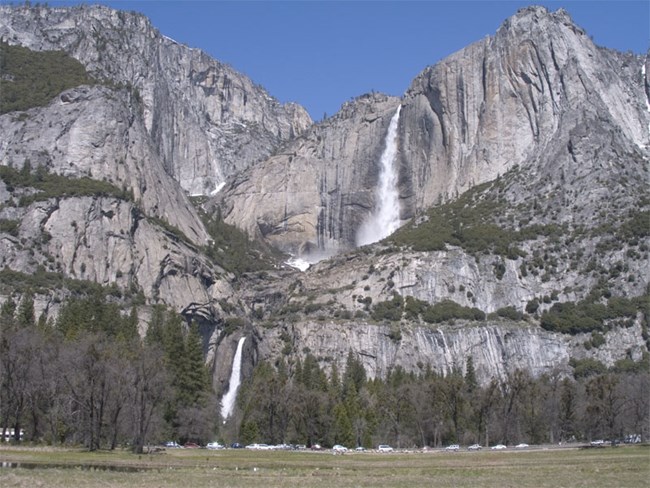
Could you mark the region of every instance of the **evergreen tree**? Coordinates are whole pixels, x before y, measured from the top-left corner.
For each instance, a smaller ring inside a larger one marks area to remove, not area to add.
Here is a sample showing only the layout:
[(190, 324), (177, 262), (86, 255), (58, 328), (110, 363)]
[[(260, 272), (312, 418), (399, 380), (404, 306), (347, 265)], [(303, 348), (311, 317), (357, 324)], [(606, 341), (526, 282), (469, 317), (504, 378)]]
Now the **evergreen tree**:
[(348, 380), (351, 380), (354, 385), (357, 392), (361, 390), (366, 380), (366, 374), (364, 366), (351, 350), (350, 350), (347, 357), (346, 364), (346, 368), (343, 381), (344, 386), (348, 384)]
[(117, 337), (118, 341), (123, 342), (129, 342), (138, 337), (138, 320), (137, 309), (135, 305), (133, 305), (130, 312), (128, 316), (124, 317), (119, 317), (119, 321), (117, 332)]
[(33, 295), (31, 290), (23, 295), (22, 299), (18, 308), (18, 312), (16, 317), (18, 325), (24, 327), (31, 327), (35, 325), (35, 317)]
[(148, 345), (155, 345), (161, 348), (165, 349), (165, 307), (161, 305), (154, 305), (152, 308), (152, 312), (151, 319), (146, 332), (145, 341)]
[(198, 326), (194, 323), (192, 323), (185, 339), (184, 350), (182, 357), (180, 372), (181, 376), (178, 383), (179, 387), (179, 398), (182, 405), (201, 406), (205, 405), (210, 385), (208, 371), (205, 365), (201, 337), (198, 332)]
[(476, 373), (473, 362), (473, 358), (471, 355), (467, 357), (466, 365), (465, 382), (468, 390), (470, 393), (476, 388), (478, 384), (476, 376)]
[(341, 381), (336, 363), (333, 363), (331, 370), (329, 384), (329, 391), (331, 396), (336, 399), (341, 399), (342, 392), (341, 387)]
[(345, 405), (344, 403), (338, 403), (334, 408), (334, 434), (333, 439), (334, 443), (346, 446), (353, 446), (355, 442), (355, 437), (352, 424)]
[(2, 305), (0, 309), (0, 329), (7, 327), (10, 325), (14, 324), (16, 308), (16, 304), (10, 296)]

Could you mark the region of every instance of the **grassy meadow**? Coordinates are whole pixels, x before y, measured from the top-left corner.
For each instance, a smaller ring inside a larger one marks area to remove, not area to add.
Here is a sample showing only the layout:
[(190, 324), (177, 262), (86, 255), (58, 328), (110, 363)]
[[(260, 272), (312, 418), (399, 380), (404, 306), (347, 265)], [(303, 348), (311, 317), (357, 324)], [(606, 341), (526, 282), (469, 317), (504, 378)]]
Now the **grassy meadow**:
[[(268, 488), (293, 486), (336, 487), (529, 487), (533, 488), (590, 487), (650, 487), (650, 446), (624, 446), (617, 448), (576, 449), (556, 449), (521, 451), (442, 452), (356, 453), (335, 456), (330, 452), (253, 451), (239, 450), (213, 451), (202, 450), (168, 450), (162, 453), (137, 456), (124, 451), (106, 452), (90, 452), (49, 448), (0, 448), (0, 459), (5, 467), (0, 468), (0, 487), (11, 487), (156, 487), (181, 486), (185, 488), (218, 487), (245, 487)], [(20, 463), (21, 467), (7, 467), (7, 462)]]

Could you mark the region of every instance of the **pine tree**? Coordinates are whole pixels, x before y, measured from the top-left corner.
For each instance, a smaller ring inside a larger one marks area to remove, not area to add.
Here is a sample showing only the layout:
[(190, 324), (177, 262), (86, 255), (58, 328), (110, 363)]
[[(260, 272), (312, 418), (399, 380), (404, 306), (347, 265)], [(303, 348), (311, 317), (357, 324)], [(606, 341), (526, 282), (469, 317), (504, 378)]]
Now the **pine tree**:
[(181, 403), (187, 406), (203, 406), (207, 397), (210, 385), (208, 372), (204, 362), (202, 342), (196, 323), (192, 323), (185, 341), (183, 358), (181, 371), (182, 377), (179, 382)]
[(345, 404), (339, 402), (334, 408), (334, 443), (346, 446), (353, 446), (355, 437), (351, 420), (347, 411)]
[(165, 321), (165, 307), (161, 305), (154, 305), (152, 311), (151, 319), (146, 332), (145, 341), (147, 345), (155, 345), (164, 349), (165, 343), (164, 335)]
[(14, 324), (16, 308), (16, 304), (10, 297), (3, 303), (0, 309), (0, 328), (4, 328)]
[(138, 336), (138, 320), (137, 309), (135, 305), (133, 305), (130, 312), (128, 316), (120, 318), (119, 322), (119, 326), (117, 330), (117, 337), (118, 341), (123, 342), (128, 342), (134, 339)]
[(31, 327), (35, 325), (35, 317), (33, 295), (31, 291), (30, 291), (23, 295), (22, 299), (18, 308), (17, 318), (17, 322), (19, 326), (26, 327)]
[(466, 365), (465, 381), (468, 391), (471, 393), (478, 386), (475, 369), (473, 363), (473, 358), (471, 355), (467, 358)]

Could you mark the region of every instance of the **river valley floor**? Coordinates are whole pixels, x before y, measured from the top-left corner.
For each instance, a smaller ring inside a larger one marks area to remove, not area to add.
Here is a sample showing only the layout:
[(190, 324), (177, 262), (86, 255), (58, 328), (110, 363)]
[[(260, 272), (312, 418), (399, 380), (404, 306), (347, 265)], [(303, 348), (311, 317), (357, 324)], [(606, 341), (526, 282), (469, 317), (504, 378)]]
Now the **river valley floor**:
[(626, 445), (621, 447), (587, 448), (544, 448), (525, 450), (445, 452), (441, 450), (383, 453), (368, 452), (333, 455), (331, 451), (305, 452), (229, 450), (179, 449), (139, 455), (120, 450), (93, 452), (72, 449), (0, 446), (0, 486), (7, 487), (160, 487), (182, 486), (186, 488), (217, 487), (259, 487), (269, 488), (290, 486), (345, 487), (538, 487), (648, 487), (650, 476), (650, 445)]

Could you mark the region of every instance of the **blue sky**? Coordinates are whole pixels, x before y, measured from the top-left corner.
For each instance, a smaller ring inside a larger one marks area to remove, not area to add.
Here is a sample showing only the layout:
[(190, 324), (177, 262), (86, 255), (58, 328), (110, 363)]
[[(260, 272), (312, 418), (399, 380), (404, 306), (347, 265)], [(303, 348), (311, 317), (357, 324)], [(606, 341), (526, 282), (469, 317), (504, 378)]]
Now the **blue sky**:
[[(502, 22), (522, 7), (534, 4), (543, 5), (552, 10), (564, 7), (577, 24), (585, 29), (597, 44), (623, 51), (645, 53), (650, 46), (650, 4), (649, 0), (587, 1), (425, 1), (296, 1), (138, 0), (101, 0), (86, 3), (100, 3), (124, 10), (134, 10), (145, 14), (163, 34), (191, 47), (200, 48), (248, 76), (282, 102), (294, 101), (303, 105), (315, 120), (335, 113), (345, 101), (372, 90), (400, 96), (421, 70), (469, 44), (495, 32)], [(49, 5), (63, 5), (63, 1), (49, 0)]]

